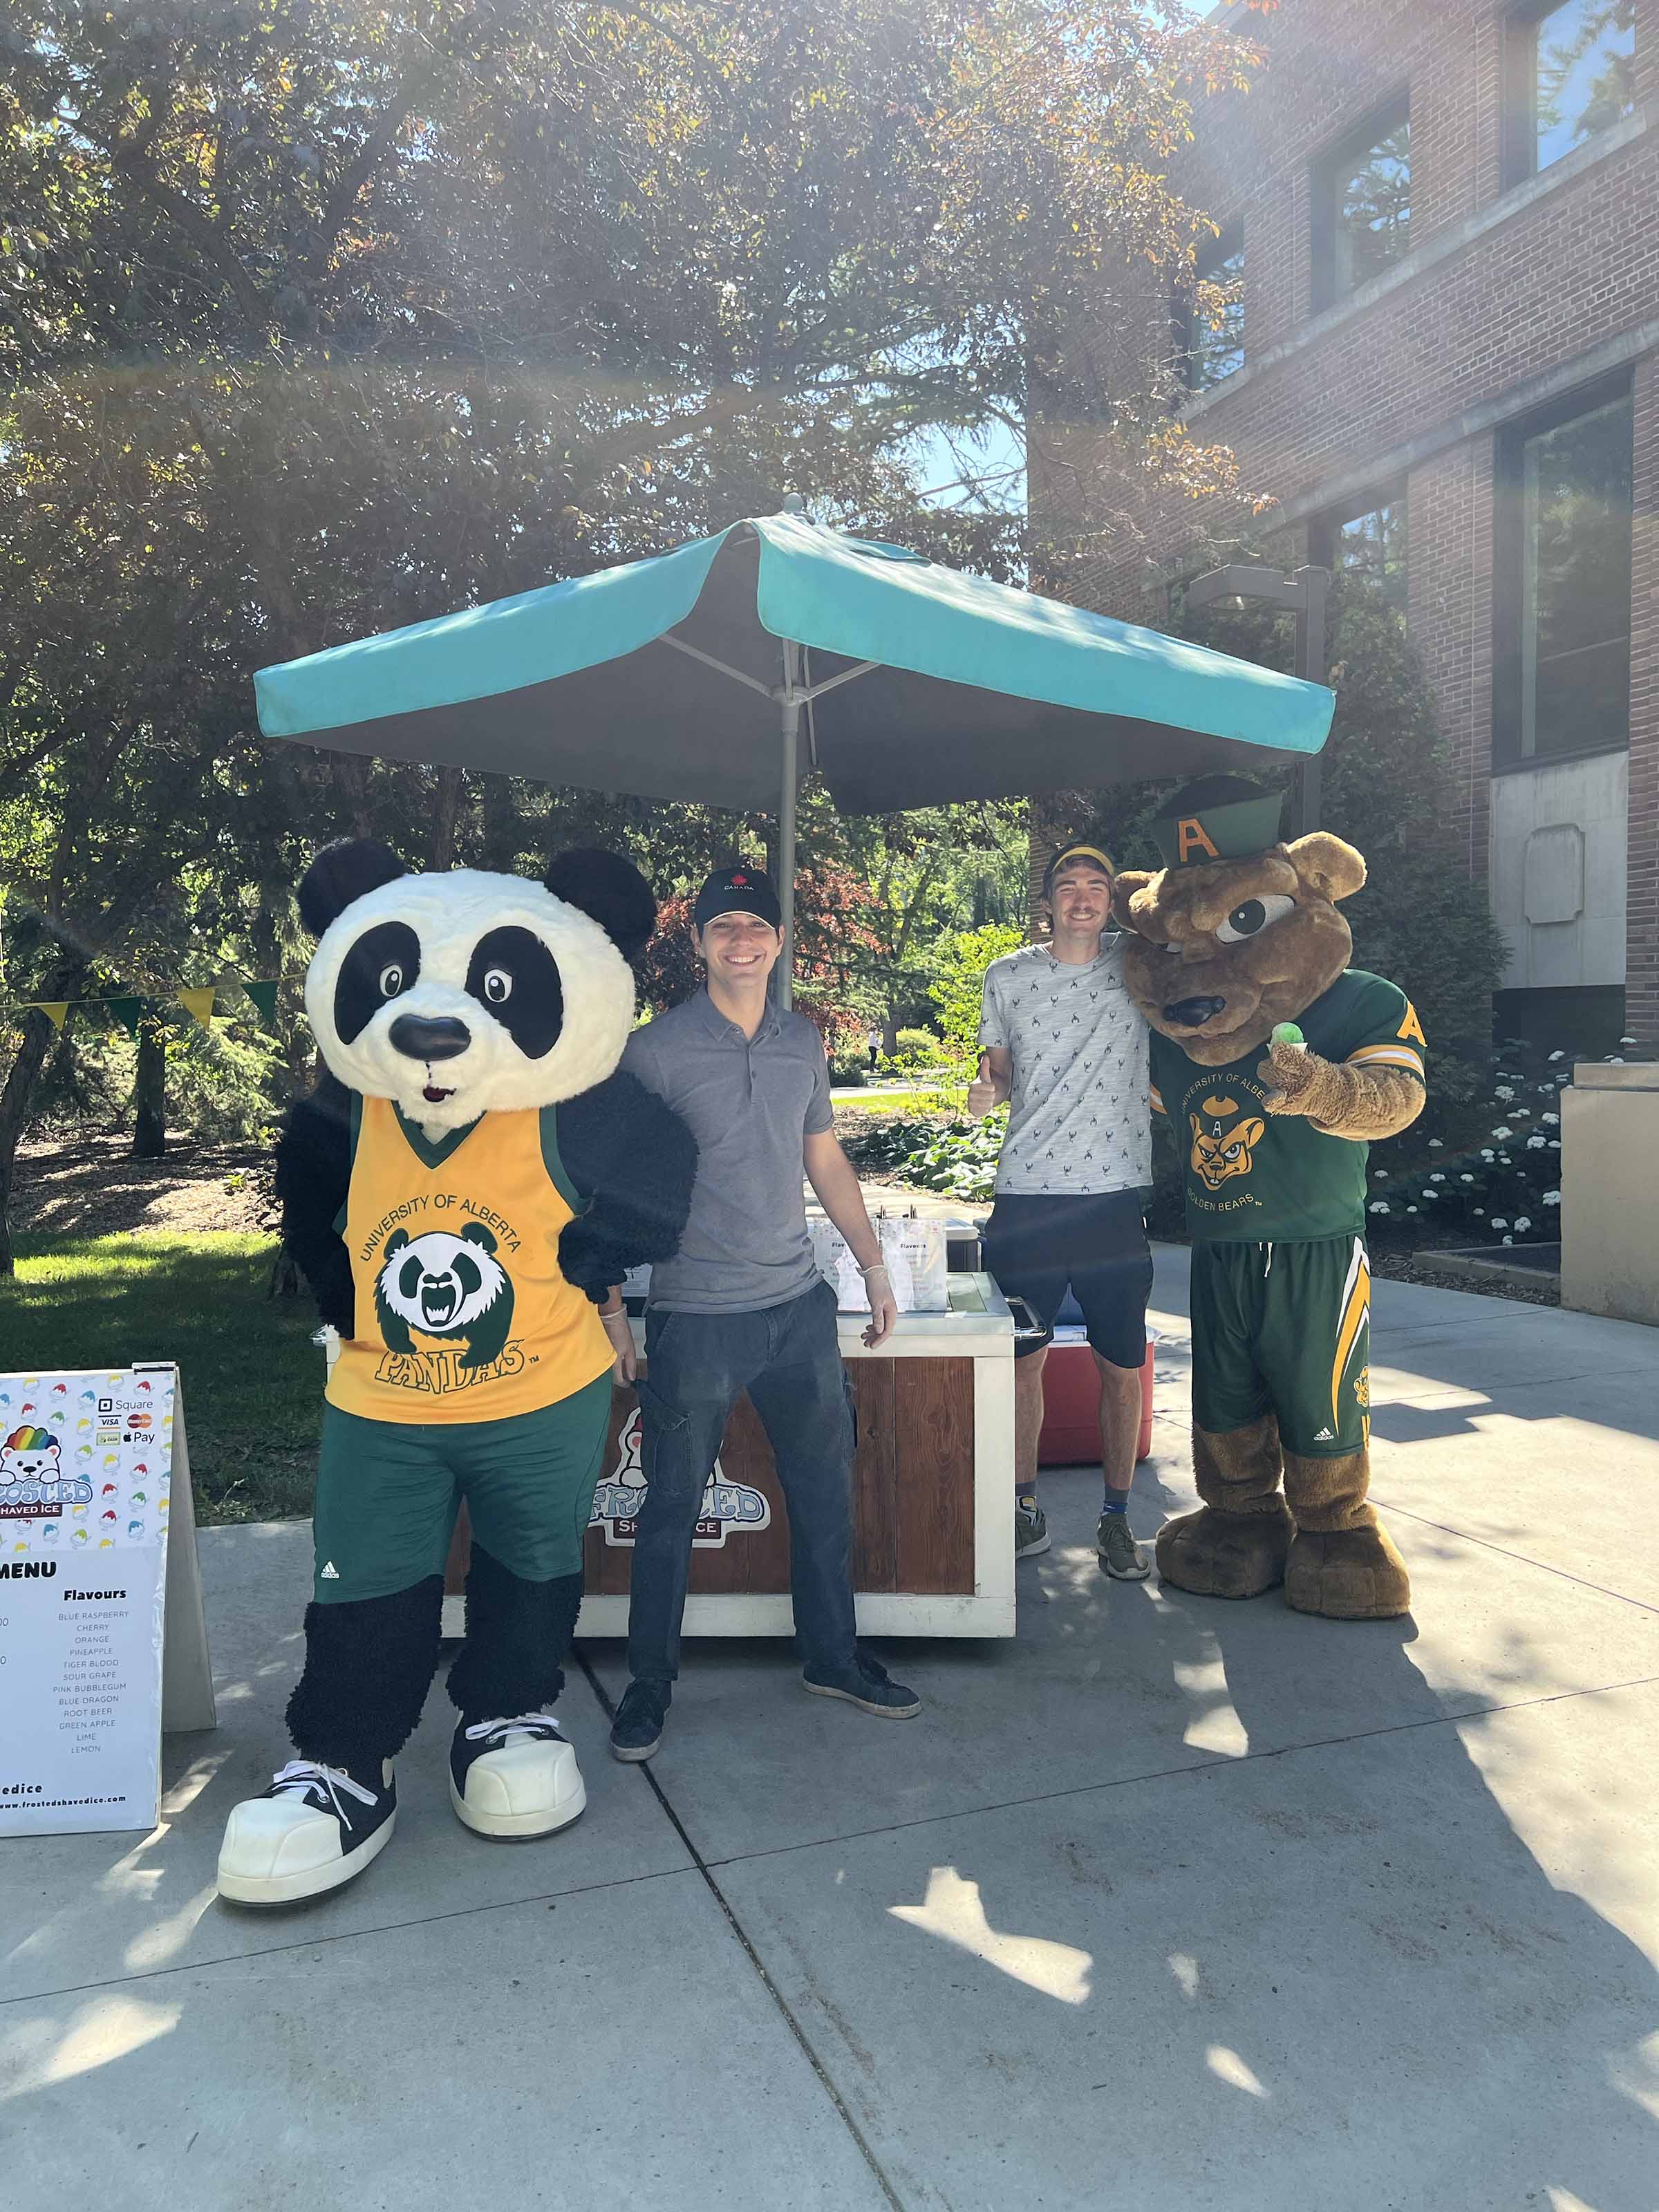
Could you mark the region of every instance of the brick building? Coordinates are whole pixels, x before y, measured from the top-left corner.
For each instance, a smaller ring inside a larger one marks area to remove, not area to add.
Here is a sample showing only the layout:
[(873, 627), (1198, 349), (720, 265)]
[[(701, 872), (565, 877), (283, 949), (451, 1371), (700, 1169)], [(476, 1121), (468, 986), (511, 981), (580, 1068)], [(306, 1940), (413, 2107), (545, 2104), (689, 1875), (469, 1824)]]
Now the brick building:
[[(1364, 568), (1398, 598), (1428, 672), (1455, 770), (1457, 850), (1489, 890), (1511, 950), (1503, 1012), (1540, 1032), (1559, 1021), (1659, 1040), (1659, 0), (1284, 0), (1275, 12), (1217, 11), (1269, 50), (1269, 64), (1248, 95), (1221, 94), (1200, 108), (1190, 159), (1173, 181), (1222, 227), (1204, 273), (1237, 288), (1235, 308), (1174, 338), (1193, 435), (1234, 448), (1247, 486), (1274, 495), (1269, 557)], [(1157, 592), (1203, 534), (1218, 542), (1237, 532), (1234, 515), (1142, 513), (1140, 544), (1086, 566), (1070, 593), (1129, 618), (1158, 620)], [(1035, 522), (1075, 529), (1087, 425), (1033, 420), (1030, 497)]]

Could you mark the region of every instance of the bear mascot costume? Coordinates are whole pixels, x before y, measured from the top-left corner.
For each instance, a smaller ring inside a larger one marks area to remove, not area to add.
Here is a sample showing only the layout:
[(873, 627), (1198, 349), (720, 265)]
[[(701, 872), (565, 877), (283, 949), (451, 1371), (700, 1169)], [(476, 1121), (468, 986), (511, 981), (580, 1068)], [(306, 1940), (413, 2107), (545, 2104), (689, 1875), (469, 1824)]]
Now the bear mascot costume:
[(393, 1759), (415, 1729), (440, 1658), (443, 1570), (460, 1500), (467, 1500), (473, 1533), (464, 1642), (447, 1686), (459, 1714), (450, 1754), (450, 1802), (465, 1826), (487, 1837), (526, 1838), (564, 1827), (586, 1803), (574, 1752), (543, 1709), (557, 1698), (582, 1592), (582, 1544), (607, 1433), (615, 1349), (598, 1308), (630, 1266), (672, 1254), (687, 1218), (696, 1148), (683, 1121), (617, 1066), (635, 1014), (630, 957), (644, 945), (656, 919), (651, 890), (629, 862), (603, 852), (568, 852), (541, 883), (471, 871), (411, 875), (384, 845), (356, 840), (321, 851), (300, 885), (301, 919), (319, 940), (305, 982), (307, 1011), (328, 1074), (291, 1112), (279, 1144), (276, 1176), (286, 1239), (342, 1344), (327, 1384), (314, 1516), (315, 1575), (301, 1674), (286, 1715), (295, 1754), (264, 1793), (231, 1811), (218, 1863), (220, 1894), (244, 1905), (280, 1905), (337, 1889), (379, 1855), (395, 1824)]
[(1279, 842), (1279, 799), (1237, 777), (1215, 776), (1180, 793), (1153, 825), (1165, 868), (1120, 873), (1114, 895), (1118, 918), (1134, 936), (1126, 952), (1126, 985), (1151, 1027), (1153, 1108), (1170, 1116), (1183, 1157), (1186, 1213), (1192, 1246), (1193, 1449), (1201, 1510), (1167, 1522), (1156, 1545), (1162, 1579), (1196, 1594), (1245, 1598), (1282, 1582), (1292, 1608), (1338, 1619), (1389, 1619), (1410, 1607), (1406, 1565), (1369, 1502), (1369, 1264), (1364, 1239), (1368, 1141), (1394, 1135), (1414, 1121), (1425, 1103), (1424, 1036), (1409, 1000), (1392, 981), (1348, 967), (1352, 935), (1335, 903), (1363, 886), (1365, 864), (1352, 846), (1325, 832)]

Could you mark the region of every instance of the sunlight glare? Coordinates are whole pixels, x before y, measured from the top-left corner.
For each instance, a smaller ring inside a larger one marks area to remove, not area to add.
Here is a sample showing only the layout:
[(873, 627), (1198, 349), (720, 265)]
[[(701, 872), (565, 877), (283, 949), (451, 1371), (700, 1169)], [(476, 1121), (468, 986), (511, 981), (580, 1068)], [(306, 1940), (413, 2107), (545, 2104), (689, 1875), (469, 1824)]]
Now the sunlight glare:
[(1073, 2006), (1085, 2003), (1091, 1992), (1091, 1954), (1043, 1938), (1005, 1934), (989, 1927), (977, 1883), (963, 1878), (952, 1866), (932, 1869), (924, 1904), (889, 1907), (890, 1914), (968, 1953), (1037, 1992)]
[(1209, 2046), (1206, 2057), (1206, 2064), (1218, 2079), (1259, 2099), (1266, 2100), (1269, 2094), (1255, 2073), (1240, 2056), (1228, 2047), (1218, 2044)]
[(18, 2041), (26, 2048), (15, 2051), (15, 2063), (1, 2069), (11, 2077), (0, 2094), (8, 2100), (88, 2074), (123, 2058), (173, 2031), (181, 2014), (182, 2004), (161, 2004), (123, 1995), (98, 1996), (83, 2007), (73, 2024), (53, 2044), (51, 2027), (34, 2023)]

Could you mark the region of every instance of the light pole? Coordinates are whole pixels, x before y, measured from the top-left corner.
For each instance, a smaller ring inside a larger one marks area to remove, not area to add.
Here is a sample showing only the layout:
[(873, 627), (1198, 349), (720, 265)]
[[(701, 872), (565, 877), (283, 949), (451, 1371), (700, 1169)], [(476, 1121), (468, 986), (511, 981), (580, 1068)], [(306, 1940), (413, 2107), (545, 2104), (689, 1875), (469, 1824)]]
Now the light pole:
[[(1231, 563), (1194, 578), (1186, 586), (1185, 604), (1194, 608), (1217, 605), (1240, 607), (1255, 601), (1291, 612), (1295, 617), (1294, 673), (1304, 680), (1323, 684), (1327, 674), (1326, 614), (1331, 571), (1321, 567), (1304, 566), (1288, 575), (1266, 566)], [(1298, 836), (1319, 827), (1322, 760), (1316, 753), (1302, 758), (1294, 771), (1293, 810)]]

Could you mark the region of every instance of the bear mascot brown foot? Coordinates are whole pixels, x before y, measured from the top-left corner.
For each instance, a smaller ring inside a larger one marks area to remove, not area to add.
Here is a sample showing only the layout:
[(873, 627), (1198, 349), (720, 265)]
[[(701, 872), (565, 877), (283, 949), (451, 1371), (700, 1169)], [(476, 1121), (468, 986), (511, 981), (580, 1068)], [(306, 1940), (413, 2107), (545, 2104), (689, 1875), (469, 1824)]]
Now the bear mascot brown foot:
[(1352, 939), (1335, 905), (1366, 880), (1360, 854), (1328, 833), (1278, 842), (1280, 799), (1237, 777), (1209, 777), (1178, 795), (1152, 826), (1168, 865), (1156, 874), (1126, 871), (1116, 878), (1115, 912), (1136, 939), (1125, 958), (1125, 981), (1152, 1030), (1153, 1107), (1169, 1115), (1182, 1147), (1192, 1265), (1194, 1459), (1201, 1508), (1166, 1525), (1156, 1547), (1164, 1580), (1200, 1595), (1244, 1599), (1282, 1583), (1291, 1607), (1334, 1619), (1384, 1619), (1409, 1609), (1406, 1565), (1369, 1504), (1369, 1264), (1364, 1240), (1368, 1145), (1406, 1128), (1423, 1107), (1425, 1038), (1411, 1003), (1395, 983), (1348, 967)]

